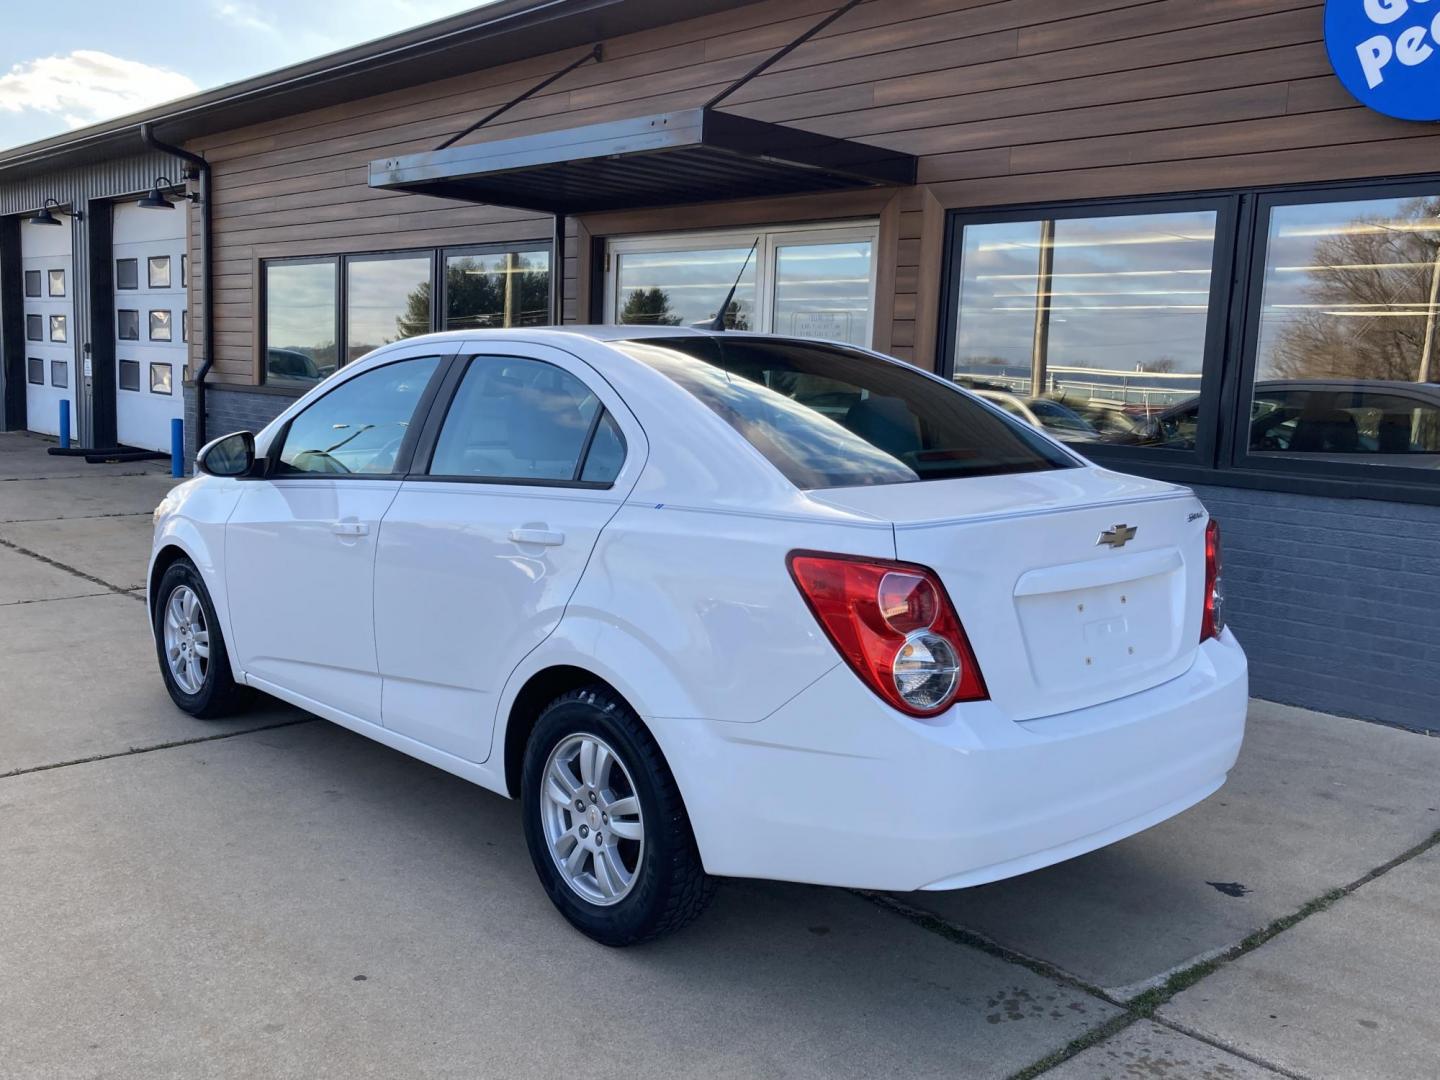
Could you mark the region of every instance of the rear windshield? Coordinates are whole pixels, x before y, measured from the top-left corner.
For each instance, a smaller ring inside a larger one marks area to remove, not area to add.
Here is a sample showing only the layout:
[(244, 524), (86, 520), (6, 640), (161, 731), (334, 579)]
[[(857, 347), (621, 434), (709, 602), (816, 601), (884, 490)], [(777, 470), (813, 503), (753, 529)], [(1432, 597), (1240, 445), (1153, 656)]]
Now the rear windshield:
[(911, 369), (838, 346), (776, 339), (698, 336), (614, 342), (615, 347), (673, 380), (726, 421), (796, 486), (805, 489), (875, 485), (1067, 468), (1078, 462), (1029, 428), (977, 403), (960, 391)]

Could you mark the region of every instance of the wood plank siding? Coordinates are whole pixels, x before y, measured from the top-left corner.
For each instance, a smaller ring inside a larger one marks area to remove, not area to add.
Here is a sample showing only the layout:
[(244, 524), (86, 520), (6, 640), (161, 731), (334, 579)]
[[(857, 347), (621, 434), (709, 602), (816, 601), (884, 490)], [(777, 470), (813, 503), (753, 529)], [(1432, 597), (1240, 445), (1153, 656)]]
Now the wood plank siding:
[[(589, 319), (590, 244), (608, 235), (722, 225), (869, 217), (881, 221), (876, 346), (928, 366), (934, 364), (945, 214), (948, 209), (1440, 171), (1440, 130), (1389, 119), (1358, 107), (1332, 76), (1322, 42), (1323, 0), (870, 0), (730, 98), (724, 107), (750, 116), (908, 151), (920, 157), (920, 186), (910, 189), (597, 215), (570, 223), (563, 282), (566, 321)], [(371, 190), (367, 167), (372, 158), (425, 150), (583, 53), (570, 50), (206, 137), (190, 144), (214, 165), (216, 382), (255, 383), (259, 367), (256, 301), (259, 259), (493, 242), (549, 242), (551, 219), (516, 211)], [(765, 0), (759, 3), (606, 41), (604, 62), (583, 66), (469, 140), (493, 139), (699, 104), (833, 9), (837, 0)]]

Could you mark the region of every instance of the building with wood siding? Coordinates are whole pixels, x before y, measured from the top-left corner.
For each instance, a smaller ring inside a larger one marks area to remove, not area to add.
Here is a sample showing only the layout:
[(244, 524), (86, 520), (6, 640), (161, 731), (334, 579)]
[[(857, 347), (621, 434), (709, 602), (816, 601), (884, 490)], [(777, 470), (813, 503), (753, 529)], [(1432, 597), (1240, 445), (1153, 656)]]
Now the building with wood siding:
[[(1440, 360), (1433, 361), (1440, 257), (1440, 128), (1381, 115), (1356, 102), (1331, 69), (1321, 0), (872, 0), (854, 6), (752, 78), (745, 77), (841, 6), (838, 1), (503, 0), (492, 7), (0, 155), (0, 334), (6, 426), (54, 431), (49, 416), (33, 415), (21, 224), (50, 197), (70, 211), (77, 282), (72, 395), (87, 445), (114, 442), (135, 340), (120, 335), (112, 221), (163, 173), (172, 196), (188, 193), (188, 288), (173, 305), (188, 349), (183, 395), (190, 438), (261, 426), (333, 367), (393, 336), (452, 326), (710, 319), (753, 242), (757, 247), (730, 317), (751, 328), (851, 340), (954, 378), (1068, 439), (1104, 465), (1193, 485), (1225, 526), (1231, 621), (1250, 652), (1258, 696), (1440, 731)], [(666, 164), (665, 149), (635, 151), (627, 124), (675, 124), (733, 86), (711, 112), (764, 122), (732, 147), (701, 146), (686, 170)], [(563, 183), (545, 155), (594, 139), (608, 150), (569, 162)], [(906, 175), (820, 167), (868, 151)], [(620, 174), (649, 200), (597, 197)], [(447, 150), (441, 143), (515, 101)]]

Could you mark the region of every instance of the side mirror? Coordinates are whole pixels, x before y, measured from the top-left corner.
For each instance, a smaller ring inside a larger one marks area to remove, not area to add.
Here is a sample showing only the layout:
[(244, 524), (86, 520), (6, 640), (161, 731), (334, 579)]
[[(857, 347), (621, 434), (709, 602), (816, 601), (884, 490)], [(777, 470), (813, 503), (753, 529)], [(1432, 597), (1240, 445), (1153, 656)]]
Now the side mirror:
[(207, 444), (197, 454), (196, 465), (198, 472), (219, 477), (243, 477), (251, 472), (256, 462), (254, 433), (243, 431), (223, 436)]

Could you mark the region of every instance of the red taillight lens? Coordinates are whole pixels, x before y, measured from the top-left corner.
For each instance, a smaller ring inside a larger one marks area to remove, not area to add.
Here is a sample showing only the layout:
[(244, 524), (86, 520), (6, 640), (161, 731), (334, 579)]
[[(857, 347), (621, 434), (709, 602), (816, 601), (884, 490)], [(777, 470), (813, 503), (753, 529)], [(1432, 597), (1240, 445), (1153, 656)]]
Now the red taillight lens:
[(1205, 542), (1205, 587), (1201, 634), (1201, 642), (1219, 636), (1225, 627), (1220, 531), (1218, 523), (1213, 517), (1207, 524)]
[(954, 608), (934, 572), (912, 564), (810, 552), (793, 552), (787, 562), (799, 590), (836, 649), (867, 685), (895, 708), (914, 716), (933, 716), (959, 701), (981, 700), (988, 696), (979, 668)]

